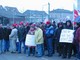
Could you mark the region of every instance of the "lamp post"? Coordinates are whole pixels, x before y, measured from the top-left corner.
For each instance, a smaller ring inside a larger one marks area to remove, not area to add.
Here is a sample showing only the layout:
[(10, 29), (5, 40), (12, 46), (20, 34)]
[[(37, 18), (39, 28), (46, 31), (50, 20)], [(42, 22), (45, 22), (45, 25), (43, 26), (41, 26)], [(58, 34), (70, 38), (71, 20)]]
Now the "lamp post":
[[(42, 13), (42, 22), (44, 20), (43, 15), (45, 14)], [(43, 7), (42, 5), (42, 12), (43, 12), (44, 5)]]
[(27, 22), (26, 15), (25, 16), (25, 22)]
[(48, 21), (50, 18), (50, 3), (48, 3)]
[(14, 23), (14, 9), (12, 10), (13, 12), (13, 25)]
[[(45, 11), (43, 10), (46, 5), (47, 7), (47, 4), (43, 5), (42, 6), (42, 12)], [(44, 19), (44, 13), (42, 13), (42, 22)]]
[(31, 22), (31, 11), (28, 13), (30, 13), (29, 18), (29, 22)]

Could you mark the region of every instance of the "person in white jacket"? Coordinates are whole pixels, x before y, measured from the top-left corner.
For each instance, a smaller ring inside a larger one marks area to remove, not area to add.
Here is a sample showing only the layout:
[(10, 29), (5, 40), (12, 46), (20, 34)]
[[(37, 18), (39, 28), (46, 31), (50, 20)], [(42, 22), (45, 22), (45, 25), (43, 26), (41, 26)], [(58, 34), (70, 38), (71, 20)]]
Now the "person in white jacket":
[(10, 42), (10, 51), (11, 53), (15, 53), (16, 51), (16, 46), (17, 34), (18, 31), (16, 27), (16, 24), (13, 24), (13, 28), (10, 35), (9, 34)]

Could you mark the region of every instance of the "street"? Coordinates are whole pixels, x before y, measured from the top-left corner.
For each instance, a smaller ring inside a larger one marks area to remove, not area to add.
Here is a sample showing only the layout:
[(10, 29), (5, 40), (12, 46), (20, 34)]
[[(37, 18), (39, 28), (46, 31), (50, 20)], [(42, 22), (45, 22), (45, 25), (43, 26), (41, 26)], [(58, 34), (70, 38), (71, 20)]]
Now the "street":
[(39, 57), (31, 56), (27, 57), (26, 54), (22, 54), (24, 53), (20, 54), (14, 53), (16, 54), (12, 53), (14, 54), (8, 52), (4, 54), (1, 54), (0, 56), (0, 60), (75, 60), (77, 58), (71, 57), (71, 59), (62, 59), (60, 56), (59, 58), (57, 54), (52, 55), (54, 56), (52, 57), (50, 57), (44, 56), (40, 58)]

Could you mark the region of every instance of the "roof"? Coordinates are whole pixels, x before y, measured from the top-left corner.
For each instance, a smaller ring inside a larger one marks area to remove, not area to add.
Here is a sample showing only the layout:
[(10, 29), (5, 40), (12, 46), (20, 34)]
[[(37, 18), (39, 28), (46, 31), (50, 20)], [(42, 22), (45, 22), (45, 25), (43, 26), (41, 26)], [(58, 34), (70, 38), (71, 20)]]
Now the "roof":
[(74, 13), (72, 11), (61, 9), (55, 9), (57, 10), (53, 10), (49, 13)]
[(0, 15), (6, 17), (11, 18), (15, 17), (13, 18), (19, 18), (23, 16), (24, 18), (24, 15), (19, 12), (17, 8), (13, 7), (11, 7), (5, 6), (7, 7), (0, 6)]
[(33, 10), (28, 10), (26, 11), (22, 14), (27, 15), (41, 15), (39, 16), (45, 15), (46, 17), (47, 13), (45, 11), (41, 11)]

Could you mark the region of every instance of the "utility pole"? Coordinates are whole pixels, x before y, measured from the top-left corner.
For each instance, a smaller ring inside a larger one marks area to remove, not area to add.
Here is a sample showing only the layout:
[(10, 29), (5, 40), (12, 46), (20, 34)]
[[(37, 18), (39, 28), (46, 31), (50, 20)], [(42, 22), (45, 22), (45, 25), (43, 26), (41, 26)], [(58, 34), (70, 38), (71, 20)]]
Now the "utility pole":
[(42, 22), (44, 19), (43, 15), (44, 17), (43, 10), (44, 6), (42, 6)]
[(15, 13), (13, 8), (12, 12), (13, 10), (13, 25), (14, 23), (14, 13)]
[(29, 22), (31, 23), (31, 10), (30, 12), (29, 19), (30, 21)]
[(48, 21), (50, 18), (50, 3), (48, 3)]

